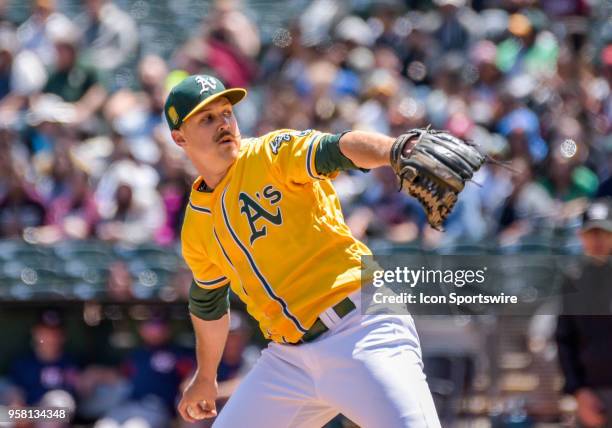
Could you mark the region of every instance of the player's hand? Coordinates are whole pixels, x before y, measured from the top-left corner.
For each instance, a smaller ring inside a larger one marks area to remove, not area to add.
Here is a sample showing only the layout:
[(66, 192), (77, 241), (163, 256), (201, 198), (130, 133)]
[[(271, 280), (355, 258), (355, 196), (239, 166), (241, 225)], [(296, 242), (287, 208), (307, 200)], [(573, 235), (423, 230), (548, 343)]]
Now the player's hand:
[(587, 388), (581, 388), (576, 394), (576, 398), (578, 407), (577, 411), (578, 417), (581, 423), (588, 427), (599, 427), (604, 425), (606, 421), (604, 413), (603, 404), (601, 401), (593, 391)]
[(178, 411), (185, 421), (192, 422), (217, 416), (216, 404), (217, 392), (217, 383), (216, 379), (207, 379), (201, 377), (196, 373), (184, 390), (178, 406)]

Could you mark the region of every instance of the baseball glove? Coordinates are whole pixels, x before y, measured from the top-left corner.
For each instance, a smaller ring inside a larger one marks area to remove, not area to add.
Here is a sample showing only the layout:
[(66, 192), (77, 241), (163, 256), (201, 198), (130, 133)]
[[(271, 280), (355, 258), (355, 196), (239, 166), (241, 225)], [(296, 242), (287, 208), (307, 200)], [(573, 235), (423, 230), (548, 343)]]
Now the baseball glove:
[(443, 223), (452, 210), (457, 200), (457, 196), (463, 189), (465, 184), (481, 166), (486, 158), (472, 145), (444, 131), (425, 129), (413, 129), (404, 134), (400, 135), (393, 144), (391, 151), (391, 165), (400, 180), (400, 189), (404, 188), (407, 193), (418, 199), (425, 210), (429, 224), (437, 230), (441, 230)]

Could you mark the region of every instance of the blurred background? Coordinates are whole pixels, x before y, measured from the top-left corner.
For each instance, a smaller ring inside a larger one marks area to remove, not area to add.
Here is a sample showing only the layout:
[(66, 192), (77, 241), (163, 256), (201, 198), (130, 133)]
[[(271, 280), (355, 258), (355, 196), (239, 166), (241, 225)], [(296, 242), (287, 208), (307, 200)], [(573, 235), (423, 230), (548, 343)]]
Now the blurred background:
[[(192, 277), (181, 259), (179, 237), (184, 208), (195, 172), (172, 141), (162, 116), (166, 92), (189, 73), (214, 73), (229, 85), (249, 88), (249, 97), (235, 108), (243, 135), (255, 136), (279, 128), (316, 129), (329, 132), (362, 129), (397, 135), (412, 127), (443, 128), (475, 142), (502, 164), (487, 163), (463, 192), (443, 234), (429, 228), (419, 204), (398, 190), (391, 169), (342, 174), (335, 182), (350, 229), (376, 251), (488, 254), (521, 253), (582, 254), (581, 215), (591, 200), (612, 195), (612, 3), (607, 0), (219, 0), (212, 1), (74, 0), (0, 1), (0, 405), (60, 405), (75, 408), (73, 420), (65, 426), (126, 427), (181, 427), (174, 410), (180, 386), (194, 368), (193, 337), (185, 304)], [(554, 317), (420, 317), (418, 321), (426, 367), (443, 425), (489, 427), (574, 426), (577, 408), (558, 366)], [(233, 303), (232, 331), (219, 373), (222, 400), (229, 396), (265, 344), (238, 302)], [(352, 426), (340, 417), (329, 426)]]

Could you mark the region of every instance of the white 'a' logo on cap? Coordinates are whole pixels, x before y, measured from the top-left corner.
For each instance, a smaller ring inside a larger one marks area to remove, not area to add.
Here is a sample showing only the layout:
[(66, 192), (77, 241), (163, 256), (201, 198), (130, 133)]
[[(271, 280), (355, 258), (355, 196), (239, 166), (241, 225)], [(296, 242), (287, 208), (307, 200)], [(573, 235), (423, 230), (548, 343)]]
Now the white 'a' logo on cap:
[(200, 94), (216, 88), (217, 84), (215, 80), (215, 79), (212, 78), (207, 76), (197, 76), (195, 79), (197, 83), (201, 85), (202, 89), (200, 90)]

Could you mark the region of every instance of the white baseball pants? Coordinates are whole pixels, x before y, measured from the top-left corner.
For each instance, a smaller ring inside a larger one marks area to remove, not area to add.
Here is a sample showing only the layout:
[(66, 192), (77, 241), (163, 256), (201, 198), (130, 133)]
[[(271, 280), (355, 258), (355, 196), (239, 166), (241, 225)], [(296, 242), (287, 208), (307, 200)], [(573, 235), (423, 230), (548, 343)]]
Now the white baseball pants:
[(213, 428), (320, 428), (340, 412), (363, 428), (400, 428), (441, 427), (424, 374), (418, 336), (411, 316), (379, 315), (361, 315), (359, 292), (350, 296), (358, 308), (340, 320), (331, 308), (319, 317), (331, 329), (312, 342), (295, 346), (270, 343), (256, 364), (221, 411), (214, 424)]

